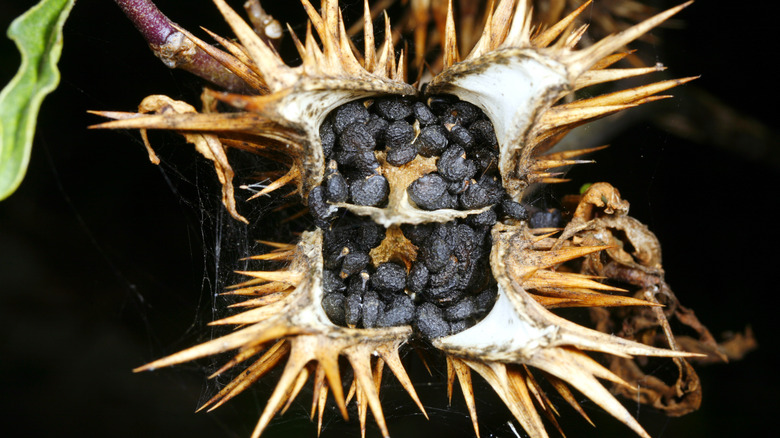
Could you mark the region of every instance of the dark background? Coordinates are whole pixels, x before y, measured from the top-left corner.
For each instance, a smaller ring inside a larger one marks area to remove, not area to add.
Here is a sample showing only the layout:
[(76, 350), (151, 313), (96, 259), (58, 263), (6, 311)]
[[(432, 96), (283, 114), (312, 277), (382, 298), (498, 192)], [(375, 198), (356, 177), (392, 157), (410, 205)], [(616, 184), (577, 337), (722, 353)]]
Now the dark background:
[[(218, 189), (209, 166), (175, 135), (153, 137), (165, 164), (158, 168), (149, 163), (137, 133), (86, 130), (101, 119), (84, 113), (89, 109), (132, 111), (145, 95), (161, 93), (197, 104), (202, 83), (188, 74), (163, 68), (112, 1), (79, 0), (66, 24), (60, 88), (43, 103), (28, 176), (17, 193), (0, 204), (0, 415), (12, 436), (215, 436), (248, 437), (272, 387), (273, 376), (211, 414), (192, 412), (221, 385), (204, 380), (216, 362), (207, 360), (153, 373), (132, 374), (130, 369), (208, 338), (213, 334), (205, 325), (225, 303), (214, 297), (227, 262), (241, 255), (231, 239), (244, 231), (235, 224), (216, 234), (220, 222), (230, 223), (218, 202)], [(776, 251), (775, 219), (778, 212), (778, 158), (773, 62), (776, 50), (769, 37), (775, 23), (750, 2), (731, 3), (728, 10), (702, 0), (679, 15), (681, 28), (654, 32), (662, 42), (639, 46), (670, 67), (670, 76), (703, 76), (655, 109), (705, 117), (707, 113), (688, 106), (700, 89), (756, 123), (734, 130), (729, 149), (682, 139), (657, 128), (647, 116), (621, 132), (588, 170), (575, 170), (569, 190), (596, 179), (612, 182), (632, 204), (632, 214), (649, 225), (662, 241), (667, 279), (684, 305), (691, 307), (716, 336), (752, 325), (761, 348), (736, 363), (699, 368), (704, 394), (701, 411), (673, 420), (627, 401), (652, 437), (763, 436), (777, 409)], [(418, 359), (412, 355), (406, 360), (432, 420), (428, 423), (393, 385), (385, 393), (385, 409), (393, 436), (424, 435), (474, 436), (458, 390), (452, 408), (447, 408), (441, 365), (427, 378)], [(158, 1), (159, 7), (191, 32), (203, 25), (223, 35), (231, 34), (209, 1)], [(629, 430), (588, 402), (583, 403), (597, 426), (593, 429), (565, 407), (563, 426), (567, 436), (633, 436)], [(490, 391), (478, 385), (477, 407), (484, 436), (511, 437), (510, 415)], [(286, 415), (276, 420), (263, 436), (315, 436), (315, 427), (307, 420), (308, 398), (305, 392)], [(0, 83), (7, 84), (18, 66), (18, 56), (10, 40), (0, 41)], [(357, 421), (345, 424), (330, 411), (323, 436), (358, 436)], [(4, 28), (34, 1), (0, 3), (0, 27)], [(291, 12), (277, 17), (300, 23), (300, 7), (291, 1)], [(373, 420), (369, 420), (369, 436), (378, 436)]]

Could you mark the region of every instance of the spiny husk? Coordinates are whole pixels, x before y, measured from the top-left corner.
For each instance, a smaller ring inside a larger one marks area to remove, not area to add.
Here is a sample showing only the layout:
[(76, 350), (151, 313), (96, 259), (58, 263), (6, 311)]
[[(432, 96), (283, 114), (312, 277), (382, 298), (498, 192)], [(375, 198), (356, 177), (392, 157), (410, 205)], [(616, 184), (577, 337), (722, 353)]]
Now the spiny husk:
[[(582, 352), (595, 351), (622, 358), (641, 355), (683, 358), (691, 354), (646, 345), (582, 327), (552, 313), (544, 306), (654, 306), (658, 304), (618, 294), (617, 288), (602, 283), (599, 277), (558, 270), (563, 263), (615, 249), (612, 245), (581, 245), (581, 232), (605, 216), (626, 214), (620, 195), (601, 184), (584, 195), (573, 220), (558, 238), (542, 230), (533, 230), (524, 222), (494, 225), (490, 265), (498, 286), (497, 302), (485, 318), (467, 331), (434, 340), (433, 345), (447, 355), (449, 394), (457, 376), (477, 434), (479, 430), (471, 379), (471, 369), (486, 379), (532, 437), (548, 436), (536, 406), (554, 422), (553, 409), (529, 367), (541, 371), (564, 398), (579, 409), (567, 385), (573, 386), (645, 438), (648, 434), (597, 379), (631, 386)], [(97, 112), (114, 120), (95, 127), (118, 129), (167, 129), (182, 133), (204, 156), (213, 161), (224, 188), (223, 201), (233, 216), (243, 220), (233, 202), (232, 170), (223, 153), (229, 147), (250, 151), (280, 161), (289, 168), (260, 193), (264, 195), (292, 183), (305, 201), (310, 190), (321, 182), (325, 168), (318, 128), (331, 110), (347, 102), (381, 94), (418, 95), (417, 88), (407, 83), (404, 51), (396, 58), (389, 21), (385, 15), (385, 39), (378, 50), (375, 44), (372, 17), (366, 0), (363, 23), (365, 48), (359, 55), (351, 44), (336, 0), (323, 0), (321, 13), (302, 0), (311, 21), (304, 39), (294, 40), (303, 64), (292, 68), (222, 0), (213, 0), (239, 39), (238, 43), (214, 36), (227, 52), (216, 49), (187, 33), (188, 37), (256, 91), (256, 96), (205, 91), (203, 113), (161, 96), (144, 103), (137, 113)], [(481, 108), (493, 122), (499, 145), (499, 166), (505, 190), (519, 201), (530, 184), (562, 181), (551, 169), (584, 161), (571, 159), (590, 151), (544, 154), (568, 131), (584, 123), (656, 99), (656, 94), (690, 79), (667, 81), (591, 98), (564, 102), (563, 98), (584, 87), (657, 71), (661, 68), (609, 69), (622, 55), (613, 53), (689, 4), (680, 5), (578, 51), (574, 48), (586, 29), (572, 25), (587, 3), (545, 30), (534, 32), (526, 0), (501, 0), (486, 12), (485, 27), (467, 55), (461, 58), (454, 10), (450, 1), (442, 24), (443, 70), (430, 81), (425, 94), (450, 93)], [(338, 357), (345, 357), (355, 373), (352, 388), (363, 433), (369, 408), (384, 437), (389, 434), (378, 395), (382, 369), (387, 365), (418, 406), (425, 412), (400, 360), (399, 349), (412, 338), (412, 327), (358, 329), (335, 326), (322, 310), (322, 231), (306, 232), (294, 249), (287, 247), (262, 258), (289, 261), (289, 267), (278, 271), (243, 271), (251, 278), (227, 293), (249, 298), (238, 306), (246, 310), (212, 324), (237, 326), (237, 331), (142, 366), (135, 371), (150, 370), (236, 349), (236, 355), (217, 374), (259, 355), (248, 368), (203, 406), (212, 409), (241, 392), (288, 356), (284, 369), (252, 435), (258, 437), (278, 411), (284, 411), (310, 376), (314, 376), (313, 414), (318, 411), (320, 429), (325, 401), (330, 390), (344, 418), (348, 416)], [(386, 209), (340, 205), (391, 228), (403, 223), (443, 222), (480, 211), (421, 212), (404, 200), (406, 185), (417, 176), (430, 171), (431, 163), (418, 162), (392, 176), (396, 188)], [(413, 2), (416, 19), (423, 23), (427, 1)], [(228, 103), (236, 112), (215, 114), (216, 102)]]

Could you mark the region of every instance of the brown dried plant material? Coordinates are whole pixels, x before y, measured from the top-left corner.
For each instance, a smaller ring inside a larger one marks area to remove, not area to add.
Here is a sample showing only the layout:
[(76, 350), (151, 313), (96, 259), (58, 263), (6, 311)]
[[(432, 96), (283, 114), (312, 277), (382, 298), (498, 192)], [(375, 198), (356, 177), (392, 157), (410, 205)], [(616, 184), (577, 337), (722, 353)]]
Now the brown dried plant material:
[[(614, 391), (663, 411), (672, 416), (679, 416), (698, 409), (701, 402), (701, 389), (699, 379), (690, 362), (726, 362), (730, 357), (738, 358), (757, 346), (750, 330), (720, 345), (690, 309), (683, 307), (665, 280), (661, 260), (660, 244), (653, 233), (644, 225), (627, 215), (629, 205), (611, 185), (604, 183), (593, 184), (581, 197), (572, 219), (562, 234), (584, 245), (611, 245), (605, 252), (586, 256), (581, 273), (602, 277), (617, 286), (629, 289), (634, 297), (662, 304), (664, 307), (636, 307), (592, 308), (588, 310), (597, 330), (654, 346), (704, 354), (703, 358), (673, 358), (676, 368), (676, 375), (670, 384), (655, 375), (646, 374), (644, 366), (649, 362), (643, 358), (608, 357), (609, 369), (636, 388), (615, 385)], [(682, 325), (695, 336), (674, 336), (671, 329), (672, 322), (676, 326)]]

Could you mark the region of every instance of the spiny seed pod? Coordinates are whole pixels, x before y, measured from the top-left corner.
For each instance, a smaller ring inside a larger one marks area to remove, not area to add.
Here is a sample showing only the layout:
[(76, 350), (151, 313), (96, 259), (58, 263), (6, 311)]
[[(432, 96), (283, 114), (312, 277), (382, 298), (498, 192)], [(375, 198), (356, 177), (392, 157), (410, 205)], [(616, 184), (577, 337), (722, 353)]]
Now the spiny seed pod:
[(141, 129), (167, 129), (182, 133), (214, 165), (223, 187), (223, 203), (236, 220), (247, 221), (237, 210), (227, 147), (279, 158), (290, 170), (261, 193), (266, 194), (293, 183), (317, 226), (302, 233), (296, 243), (260, 257), (287, 263), (276, 271), (242, 271), (249, 278), (228, 293), (248, 297), (244, 311), (213, 323), (239, 327), (231, 333), (137, 368), (151, 370), (233, 350), (238, 353), (218, 374), (251, 358), (255, 361), (204, 406), (215, 407), (230, 399), (287, 356), (287, 363), (252, 435), (258, 437), (281, 408), (293, 400), (309, 376), (313, 375), (319, 429), (329, 391), (346, 420), (347, 410), (339, 358), (344, 356), (351, 367), (362, 432), (370, 409), (384, 437), (389, 435), (378, 393), (379, 371), (385, 364), (424, 414), (424, 409), (400, 359), (400, 349), (407, 344), (432, 346), (446, 358), (450, 392), (456, 376), (479, 436), (471, 376), (474, 370), (488, 382), (532, 438), (548, 436), (535, 403), (547, 414), (554, 408), (536, 379), (544, 376), (567, 402), (583, 413), (568, 387), (574, 387), (643, 437), (649, 435), (597, 378), (630, 388), (632, 384), (592, 359), (585, 350), (617, 357), (662, 356), (681, 363), (694, 354), (678, 351), (672, 337), (665, 349), (614, 336), (570, 322), (549, 310), (562, 307), (658, 307), (652, 294), (625, 296), (620, 269), (660, 270), (660, 253), (654, 235), (627, 214), (628, 204), (610, 184), (593, 183), (566, 214), (529, 204), (531, 186), (562, 181), (549, 170), (583, 162), (573, 159), (592, 150), (548, 152), (568, 131), (584, 123), (655, 99), (655, 95), (690, 79), (670, 80), (579, 100), (574, 92), (585, 87), (658, 71), (659, 67), (622, 69), (609, 67), (625, 55), (615, 52), (688, 5), (680, 5), (582, 49), (574, 49), (585, 30), (571, 26), (588, 2), (549, 28), (536, 31), (526, 0), (500, 0), (486, 15), (484, 30), (466, 57), (459, 56), (452, 5), (446, 10), (441, 69), (422, 87), (407, 82), (405, 52), (396, 57), (389, 20), (381, 48), (377, 50), (368, 1), (363, 22), (364, 51), (355, 53), (335, 0), (322, 0), (321, 13), (302, 0), (312, 26), (303, 41), (294, 39), (302, 64), (288, 67), (275, 50), (221, 0), (213, 0), (239, 40), (218, 39), (226, 53), (182, 30), (186, 37), (255, 90), (254, 96), (204, 90), (204, 101), (232, 106), (232, 112), (197, 111), (191, 106), (160, 95), (145, 98), (137, 113), (98, 112), (116, 120), (97, 127)]

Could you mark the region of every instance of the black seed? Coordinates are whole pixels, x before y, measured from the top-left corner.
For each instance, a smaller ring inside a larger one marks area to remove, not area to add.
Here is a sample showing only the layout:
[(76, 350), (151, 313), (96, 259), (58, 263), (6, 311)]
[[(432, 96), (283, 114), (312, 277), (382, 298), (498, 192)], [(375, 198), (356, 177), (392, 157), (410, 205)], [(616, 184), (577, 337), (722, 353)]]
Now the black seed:
[(331, 205), (326, 202), (325, 191), (322, 186), (317, 186), (310, 191), (308, 199), (308, 207), (310, 212), (314, 218), (316, 225), (321, 228), (327, 228), (329, 225), (329, 221), (334, 217), (338, 210), (337, 208)]
[(426, 105), (421, 102), (417, 102), (413, 105), (413, 109), (415, 117), (420, 123), (421, 125), (425, 126), (430, 125), (436, 123), (437, 119), (433, 113)]
[(376, 292), (368, 291), (363, 295), (362, 308), (362, 322), (364, 328), (372, 328), (376, 327), (377, 320), (384, 307), (384, 303), (381, 302)]
[(477, 143), (492, 147), (497, 146), (497, 140), (495, 134), (494, 128), (491, 122), (487, 120), (476, 120), (468, 129)]
[(374, 151), (360, 151), (356, 156), (355, 164), (356, 168), (360, 170), (364, 177), (366, 176), (377, 173), (377, 170), (380, 166), (376, 158)]
[(366, 291), (367, 285), (369, 278), (368, 273), (364, 271), (357, 275), (350, 278), (349, 284), (347, 290), (347, 296), (345, 304), (345, 321), (347, 325), (357, 326), (360, 322), (362, 311), (362, 298)]
[(336, 170), (329, 172), (326, 177), (324, 187), (325, 185), (326, 198), (329, 203), (341, 203), (347, 201), (349, 194), (349, 187), (344, 177)]
[(367, 266), (370, 261), (370, 258), (368, 254), (364, 252), (359, 252), (355, 251), (348, 254), (343, 258), (341, 273), (342, 277), (345, 278), (361, 271)]
[(467, 178), (472, 178), (476, 173), (476, 167), (473, 161), (466, 158), (466, 152), (462, 147), (456, 146), (450, 146), (442, 155), (437, 162), (437, 169), (440, 175), (451, 182), (461, 182)]
[(409, 144), (414, 138), (414, 129), (408, 122), (402, 120), (391, 123), (385, 131), (385, 144), (389, 147), (397, 147)]
[(444, 320), (442, 316), (442, 311), (435, 305), (431, 303), (424, 303), (417, 307), (414, 318), (414, 327), (422, 336), (428, 339), (436, 338), (448, 335), (450, 331), (449, 323)]
[(338, 274), (335, 270), (329, 270), (327, 269), (323, 271), (322, 287), (325, 293), (339, 292), (340, 293), (346, 291), (346, 285), (342, 278)]
[(426, 245), (422, 246), (420, 254), (424, 263), (430, 272), (437, 272), (444, 268), (450, 260), (451, 251), (452, 249), (446, 239), (439, 237), (433, 237), (428, 240)]
[(342, 165), (349, 165), (357, 163), (361, 159), (360, 154), (367, 152), (373, 155), (373, 151), (376, 147), (376, 142), (366, 126), (361, 123), (354, 123), (346, 127), (338, 140), (338, 144), (339, 148), (335, 151), (335, 158), (338, 163)]
[(398, 264), (389, 262), (381, 264), (377, 267), (376, 271), (371, 277), (371, 284), (373, 288), (381, 292), (388, 293), (404, 291), (403, 290), (406, 284), (406, 269)]
[(411, 143), (407, 143), (399, 146), (388, 146), (386, 160), (390, 164), (396, 166), (400, 166), (411, 162), (417, 155), (417, 149), (415, 145)]
[(350, 184), (350, 193), (353, 203), (357, 205), (368, 206), (378, 206), (385, 202), (389, 193), (389, 185), (387, 180), (384, 176), (378, 175), (372, 175), (367, 178), (361, 178), (357, 179)]
[(496, 287), (491, 287), (480, 293), (476, 296), (474, 301), (476, 308), (478, 314), (484, 314), (491, 309), (496, 299), (497, 293)]
[(383, 226), (371, 221), (366, 221), (360, 225), (357, 231), (357, 242), (360, 248), (368, 252), (371, 249), (379, 245), (385, 237), (386, 232)]
[(360, 323), (362, 310), (362, 295), (358, 293), (350, 294), (346, 297), (344, 306), (345, 310), (345, 315), (344, 319), (346, 324), (350, 326), (356, 326)]
[(428, 287), (423, 291), (423, 295), (427, 298), (428, 301), (445, 302), (451, 301), (457, 298), (462, 291), (456, 289), (461, 279), (458, 273), (458, 264), (453, 260), (448, 258), (448, 262), (439, 272), (435, 272), (430, 275)]
[(336, 141), (336, 135), (334, 131), (332, 123), (330, 120), (326, 120), (319, 128), (319, 132), (322, 145), (323, 151), (324, 156), (327, 157), (331, 154)]
[(335, 269), (340, 270), (342, 261), (346, 255), (350, 253), (350, 249), (346, 245), (341, 247), (327, 248), (325, 249), (324, 265), (326, 269)]
[(556, 228), (560, 226), (562, 219), (560, 211), (553, 209), (547, 211), (539, 211), (533, 214), (530, 219), (529, 222), (531, 228)]
[(498, 203), (505, 192), (503, 190), (494, 179), (487, 176), (482, 176), (478, 182), (473, 180), (465, 192), (459, 196), (460, 205), (465, 209), (477, 209)]
[(346, 324), (346, 314), (345, 309), (346, 297), (339, 293), (331, 293), (324, 296), (322, 303), (322, 307), (331, 321), (335, 324), (342, 326)]
[(362, 103), (356, 101), (341, 106), (334, 111), (332, 117), (333, 128), (337, 134), (341, 134), (347, 126), (355, 122), (366, 122), (369, 118), (369, 112)]
[(453, 104), (450, 110), (451, 114), (456, 117), (460, 124), (467, 126), (478, 119), (484, 113), (479, 108), (468, 102), (464, 101), (460, 101)]
[(327, 254), (336, 251), (341, 251), (344, 247), (352, 245), (350, 244), (355, 240), (356, 230), (351, 227), (339, 226), (325, 232), (323, 245)]
[(501, 208), (504, 215), (513, 219), (522, 220), (528, 219), (528, 213), (524, 206), (519, 203), (507, 198), (501, 204)]
[(490, 209), (478, 214), (469, 216), (468, 220), (471, 225), (478, 226), (491, 226), (495, 224), (497, 220), (497, 216), (494, 209)]
[(464, 127), (460, 125), (454, 125), (449, 132), (449, 139), (456, 144), (466, 149), (470, 149), (475, 143), (474, 139), (471, 133)]
[(468, 179), (462, 179), (464, 180), (449, 183), (447, 190), (451, 195), (458, 195), (462, 193), (467, 189), (470, 182)]
[(409, 239), (415, 246), (421, 247), (430, 235), (433, 229), (433, 224), (426, 224), (416, 225), (402, 224), (401, 229), (405, 237)]
[(415, 143), (418, 147), (418, 153), (423, 156), (428, 157), (441, 155), (448, 145), (447, 130), (443, 127), (439, 125), (433, 125), (431, 126), (427, 126), (422, 129)]
[(406, 280), (406, 288), (412, 293), (419, 294), (423, 291), (427, 284), (429, 277), (429, 271), (425, 265), (425, 264), (418, 261), (412, 267)]
[(412, 107), (409, 102), (403, 99), (394, 98), (379, 99), (374, 105), (378, 113), (389, 120), (401, 120), (412, 115)]
[(372, 114), (369, 120), (366, 124), (366, 128), (371, 134), (375, 140), (378, 147), (385, 144), (385, 132), (388, 126), (389, 126), (389, 122), (382, 118), (376, 115)]
[(450, 110), (454, 102), (458, 101), (457, 97), (446, 95), (439, 95), (428, 98), (427, 104), (436, 115), (440, 116), (444, 114)]
[(476, 147), (470, 154), (475, 161), (480, 172), (484, 173), (498, 168), (498, 157), (497, 152), (492, 149), (484, 147)]
[(462, 320), (470, 317), (475, 314), (476, 314), (477, 310), (473, 297), (467, 296), (454, 304), (445, 308), (443, 312), (443, 316), (445, 320), (450, 321)]
[(402, 293), (393, 295), (391, 301), (386, 307), (384, 313), (381, 314), (377, 322), (377, 327), (390, 327), (408, 324), (411, 322), (414, 316), (415, 307), (411, 298)]
[(439, 175), (435, 173), (431, 173), (423, 176), (412, 182), (406, 190), (411, 200), (420, 208), (426, 210), (449, 209), (457, 207), (457, 198), (447, 192), (448, 183)]
[(458, 320), (460, 321), (451, 322), (450, 325), (450, 334), (456, 334), (461, 332), (472, 326), (471, 322), (467, 320)]

